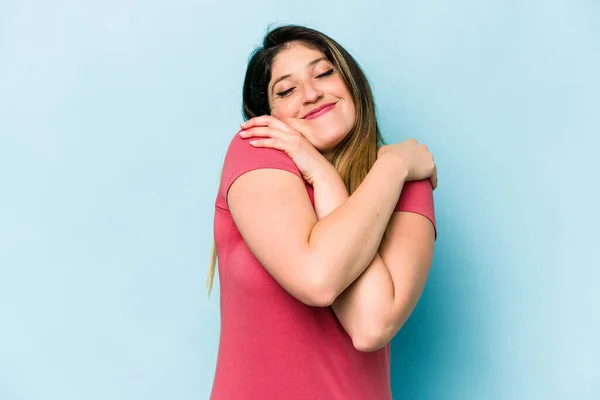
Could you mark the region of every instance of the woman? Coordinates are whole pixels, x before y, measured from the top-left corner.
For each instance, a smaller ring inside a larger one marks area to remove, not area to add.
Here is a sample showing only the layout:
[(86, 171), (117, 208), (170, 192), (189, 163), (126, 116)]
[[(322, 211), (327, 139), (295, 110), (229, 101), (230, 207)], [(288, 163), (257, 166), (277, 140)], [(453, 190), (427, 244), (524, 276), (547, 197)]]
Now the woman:
[[(250, 59), (244, 83), (243, 97), (245, 122), (231, 142), (225, 160), (216, 205), (214, 228), (220, 280), (221, 336), (212, 399), (391, 399), (389, 364), (389, 342), (409, 316), (422, 292), (433, 256), (435, 233), (432, 190), (438, 184), (435, 164), (426, 147), (413, 140), (385, 146), (376, 123), (373, 96), (367, 80), (357, 63), (339, 44), (320, 32), (300, 26), (285, 26), (272, 30)], [(215, 259), (214, 252), (208, 280), (211, 288)]]

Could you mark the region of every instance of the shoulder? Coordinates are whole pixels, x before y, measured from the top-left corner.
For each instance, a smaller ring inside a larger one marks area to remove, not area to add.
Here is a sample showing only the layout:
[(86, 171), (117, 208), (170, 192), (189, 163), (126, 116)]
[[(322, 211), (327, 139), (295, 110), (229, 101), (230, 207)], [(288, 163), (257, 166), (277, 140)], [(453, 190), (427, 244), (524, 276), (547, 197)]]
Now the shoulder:
[(262, 165), (270, 163), (275, 164), (281, 164), (292, 168), (298, 170), (292, 159), (284, 152), (276, 149), (260, 147), (255, 147), (250, 144), (251, 139), (242, 138), (237, 132), (230, 142), (225, 158), (224, 167), (245, 165), (249, 164), (254, 165)]
[(227, 193), (234, 181), (244, 174), (248, 172), (260, 169), (275, 169), (287, 171), (303, 179), (301, 174), (294, 162), (285, 152), (276, 149), (268, 148), (260, 148), (254, 147), (249, 143), (250, 139), (245, 139), (236, 133), (231, 140), (225, 156), (219, 188), (219, 198), (224, 201), (227, 197)]

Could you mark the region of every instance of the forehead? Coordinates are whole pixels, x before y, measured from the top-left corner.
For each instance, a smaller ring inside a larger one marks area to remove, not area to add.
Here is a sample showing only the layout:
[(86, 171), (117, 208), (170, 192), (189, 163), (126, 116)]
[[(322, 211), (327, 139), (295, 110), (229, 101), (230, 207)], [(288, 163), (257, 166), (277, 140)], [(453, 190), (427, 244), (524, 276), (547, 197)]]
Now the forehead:
[(310, 48), (301, 43), (292, 43), (278, 54), (273, 60), (272, 69), (272, 77), (285, 74), (292, 73), (294, 69), (303, 68), (310, 62), (324, 56), (324, 54), (318, 50)]

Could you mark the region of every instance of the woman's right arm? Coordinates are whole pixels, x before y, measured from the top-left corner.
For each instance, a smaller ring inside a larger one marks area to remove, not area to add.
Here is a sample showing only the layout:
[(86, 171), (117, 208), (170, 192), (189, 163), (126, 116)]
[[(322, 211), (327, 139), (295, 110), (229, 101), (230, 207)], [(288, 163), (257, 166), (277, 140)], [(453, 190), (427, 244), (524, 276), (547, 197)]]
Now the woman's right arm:
[[(398, 200), (408, 173), (400, 158), (383, 155), (376, 162), (357, 190), (337, 209), (319, 221), (307, 195), (304, 182), (292, 173), (276, 169), (260, 169), (248, 172), (239, 177), (230, 187), (227, 197), (228, 205), (237, 227), (253, 254), (278, 283), (292, 295), (306, 304), (314, 306), (329, 306), (355, 280), (362, 274), (377, 252), (388, 223)], [(324, 174), (338, 174), (332, 165), (322, 169)], [(315, 179), (315, 186), (328, 179)]]

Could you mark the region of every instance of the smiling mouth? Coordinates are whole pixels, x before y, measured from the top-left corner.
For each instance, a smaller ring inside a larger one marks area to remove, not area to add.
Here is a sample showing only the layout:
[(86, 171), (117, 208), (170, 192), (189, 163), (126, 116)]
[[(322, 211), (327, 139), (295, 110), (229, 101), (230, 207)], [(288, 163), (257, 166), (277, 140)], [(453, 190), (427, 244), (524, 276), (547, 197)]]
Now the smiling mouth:
[(327, 113), (333, 109), (335, 107), (336, 103), (329, 103), (313, 111), (307, 115), (304, 119), (310, 120), (313, 119), (317, 118)]

